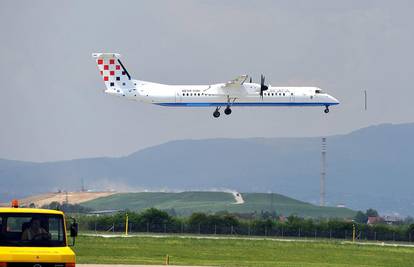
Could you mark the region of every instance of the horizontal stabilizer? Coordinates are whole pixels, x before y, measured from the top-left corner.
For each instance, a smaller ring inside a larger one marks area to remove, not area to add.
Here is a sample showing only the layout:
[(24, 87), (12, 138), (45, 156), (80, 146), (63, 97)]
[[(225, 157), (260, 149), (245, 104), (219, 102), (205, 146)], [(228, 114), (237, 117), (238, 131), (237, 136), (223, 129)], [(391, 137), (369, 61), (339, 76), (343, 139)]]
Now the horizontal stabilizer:
[(97, 58), (121, 58), (121, 55), (117, 53), (94, 53), (93, 52), (92, 57)]

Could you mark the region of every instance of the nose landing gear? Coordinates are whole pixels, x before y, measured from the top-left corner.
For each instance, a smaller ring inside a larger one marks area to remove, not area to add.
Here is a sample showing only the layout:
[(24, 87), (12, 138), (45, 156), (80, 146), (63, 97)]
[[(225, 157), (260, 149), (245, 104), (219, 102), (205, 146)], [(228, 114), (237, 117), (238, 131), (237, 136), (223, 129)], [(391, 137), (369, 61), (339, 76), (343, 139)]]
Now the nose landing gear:
[(324, 111), (325, 113), (329, 113), (329, 106), (326, 106), (325, 110)]

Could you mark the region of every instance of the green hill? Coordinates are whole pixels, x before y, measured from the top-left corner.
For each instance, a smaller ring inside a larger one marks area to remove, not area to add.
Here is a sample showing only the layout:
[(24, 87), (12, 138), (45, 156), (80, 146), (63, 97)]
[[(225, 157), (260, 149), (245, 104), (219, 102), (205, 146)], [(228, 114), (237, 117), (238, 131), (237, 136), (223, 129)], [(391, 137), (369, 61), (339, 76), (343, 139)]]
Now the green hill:
[(188, 215), (194, 212), (201, 212), (212, 213), (220, 211), (224, 211), (242, 213), (246, 213), (266, 211), (275, 211), (286, 216), (293, 214), (305, 217), (327, 217), (350, 218), (355, 215), (355, 211), (346, 208), (326, 207), (321, 207), (297, 200), (279, 194), (271, 193), (241, 193), (245, 202), (242, 204), (235, 204), (235, 200), (233, 194), (224, 192), (196, 192), (167, 193), (157, 192), (120, 193), (86, 202), (81, 205), (97, 210), (118, 209), (126, 209), (138, 211), (152, 207), (160, 209), (174, 209), (179, 215)]

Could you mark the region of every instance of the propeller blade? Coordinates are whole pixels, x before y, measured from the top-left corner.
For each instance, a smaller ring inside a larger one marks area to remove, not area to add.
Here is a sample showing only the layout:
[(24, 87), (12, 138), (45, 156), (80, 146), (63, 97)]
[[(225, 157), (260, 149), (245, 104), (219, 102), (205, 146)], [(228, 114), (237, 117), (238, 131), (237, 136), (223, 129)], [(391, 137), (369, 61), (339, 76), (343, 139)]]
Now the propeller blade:
[(264, 91), (268, 90), (268, 86), (266, 85), (265, 84), (265, 77), (262, 73), (261, 75), (261, 79), (260, 90), (260, 95), (263, 100), (263, 91)]

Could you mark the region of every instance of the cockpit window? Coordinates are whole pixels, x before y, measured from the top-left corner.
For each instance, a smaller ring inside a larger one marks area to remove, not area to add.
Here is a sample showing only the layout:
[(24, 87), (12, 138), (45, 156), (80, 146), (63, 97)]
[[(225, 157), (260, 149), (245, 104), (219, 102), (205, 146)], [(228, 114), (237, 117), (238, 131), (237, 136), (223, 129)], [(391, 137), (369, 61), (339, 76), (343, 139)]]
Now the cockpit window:
[(318, 89), (314, 91), (316, 92), (314, 93), (318, 94), (322, 94), (324, 92), (322, 90)]

